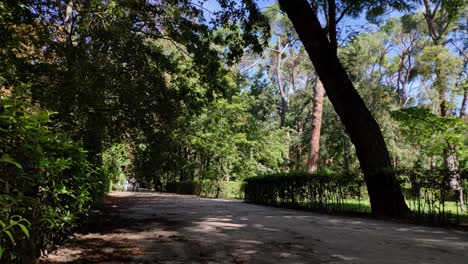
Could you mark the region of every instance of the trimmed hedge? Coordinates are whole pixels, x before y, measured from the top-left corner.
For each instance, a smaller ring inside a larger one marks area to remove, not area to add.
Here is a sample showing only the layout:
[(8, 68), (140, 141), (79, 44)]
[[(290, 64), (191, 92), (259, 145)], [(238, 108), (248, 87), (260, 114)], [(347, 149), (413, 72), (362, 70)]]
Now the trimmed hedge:
[[(320, 172), (312, 174), (305, 172), (295, 172), (291, 173), (281, 173), (264, 175), (250, 178), (244, 180), (245, 202), (271, 206), (320, 210), (328, 212), (345, 212), (370, 213), (371, 209), (366, 187), (361, 173), (342, 173)], [(449, 172), (444, 170), (401, 169), (394, 171), (399, 181), (408, 204), (419, 220), (437, 223), (453, 223), (468, 222), (468, 214), (461, 212), (459, 208), (459, 193), (449, 189), (447, 183)], [(466, 170), (460, 172), (461, 182), (465, 192), (464, 199), (467, 203), (467, 174)]]
[(187, 182), (172, 182), (165, 185), (164, 191), (166, 192), (182, 194), (197, 195), (204, 197), (219, 198), (242, 198), (243, 194), (243, 188), (242, 190), (243, 183), (237, 181), (223, 182), (219, 182), (208, 180), (197, 180), (199, 181)]
[[(244, 198), (245, 202), (274, 206), (294, 208), (306, 208), (330, 211), (356, 211), (356, 204), (351, 204), (346, 200), (353, 199), (362, 200), (368, 198), (362, 191), (364, 184), (361, 174), (356, 173), (349, 173), (333, 174), (326, 172), (321, 172), (312, 174), (305, 172), (295, 172), (291, 173), (281, 173), (271, 174), (245, 179), (245, 196)], [(366, 211), (369, 209), (363, 208), (358, 209)]]

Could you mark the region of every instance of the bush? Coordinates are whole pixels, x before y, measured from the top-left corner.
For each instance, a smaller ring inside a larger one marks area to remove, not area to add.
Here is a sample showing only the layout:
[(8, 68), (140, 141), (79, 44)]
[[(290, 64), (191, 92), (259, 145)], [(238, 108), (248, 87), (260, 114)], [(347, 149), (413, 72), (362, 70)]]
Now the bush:
[(0, 221), (1, 229), (5, 229), (0, 234), (0, 246), (2, 254), (2, 263), (30, 263), (43, 252), (50, 249), (53, 244), (65, 238), (78, 224), (80, 219), (88, 214), (90, 208), (97, 199), (103, 196), (108, 188), (109, 181), (100, 171), (95, 169), (87, 160), (87, 152), (78, 144), (65, 134), (57, 132), (50, 124), (50, 112), (44, 111), (27, 104), (27, 100), (8, 96), (0, 99)]
[[(321, 210), (329, 212), (343, 212), (370, 213), (370, 204), (362, 175), (358, 173), (343, 173), (321, 172), (312, 174), (301, 172), (281, 173), (264, 175), (245, 179), (245, 201), (247, 202), (272, 206)], [(396, 170), (394, 172), (399, 180), (408, 205), (413, 211), (418, 221), (437, 223), (458, 223), (468, 221), (468, 216), (459, 209), (459, 193), (449, 189), (447, 182), (449, 172), (445, 170), (426, 170), (413, 168)], [(466, 170), (460, 172), (462, 186), (466, 186), (467, 178)], [(464, 188), (466, 204), (466, 189)]]
[(226, 182), (220, 182), (209, 180), (197, 180), (199, 181), (187, 182), (177, 182), (167, 183), (164, 189), (166, 192), (182, 194), (197, 195), (205, 197), (218, 198), (242, 198), (243, 190), (242, 188), (243, 184), (242, 182), (232, 181)]
[(246, 179), (244, 180), (245, 184), (245, 201), (247, 202), (272, 206), (277, 206), (297, 208), (307, 208), (324, 210), (329, 211), (346, 211), (348, 206), (353, 206), (348, 203), (347, 199), (354, 199), (361, 200), (364, 196), (361, 191), (364, 184), (361, 174), (355, 173), (345, 173), (335, 174), (328, 172), (321, 172), (312, 174), (305, 172), (295, 172), (291, 173), (283, 173), (269, 174)]

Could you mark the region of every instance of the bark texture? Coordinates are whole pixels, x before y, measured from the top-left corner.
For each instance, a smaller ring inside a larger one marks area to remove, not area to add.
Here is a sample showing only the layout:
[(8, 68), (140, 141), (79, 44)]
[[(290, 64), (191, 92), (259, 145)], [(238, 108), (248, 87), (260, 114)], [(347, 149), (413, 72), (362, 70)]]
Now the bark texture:
[(321, 127), (322, 121), (323, 106), (324, 90), (322, 82), (318, 79), (314, 89), (313, 106), (313, 113), (311, 134), (310, 141), (310, 150), (307, 163), (307, 167), (309, 172), (316, 172), (319, 164), (320, 144)]
[(317, 17), (311, 8), (307, 0), (279, 0), (280, 7), (286, 13), (293, 24), (314, 66), (331, 102), (350, 136), (351, 140), (355, 146), (358, 158), (365, 177), (373, 213), (380, 216), (400, 217), (408, 215), (409, 210), (406, 204), (400, 187), (394, 174), (386, 169), (391, 168), (391, 161), (380, 128), (360, 96), (357, 92), (335, 53)]

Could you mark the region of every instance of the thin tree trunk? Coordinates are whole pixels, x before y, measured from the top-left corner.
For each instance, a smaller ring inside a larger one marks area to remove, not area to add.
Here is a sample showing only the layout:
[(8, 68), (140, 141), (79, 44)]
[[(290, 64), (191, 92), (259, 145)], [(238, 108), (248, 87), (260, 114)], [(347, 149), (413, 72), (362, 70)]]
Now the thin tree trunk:
[(343, 153), (344, 151), (344, 166), (346, 171), (350, 171), (351, 167), (350, 154), (350, 147), (348, 143), (346, 136), (344, 139)]
[(302, 143), (303, 133), (303, 126), (304, 126), (302, 121), (300, 121), (298, 125), (298, 132), (299, 142), (297, 148), (295, 165), (295, 169), (298, 171), (301, 170), (302, 166), (302, 155), (303, 147)]
[(286, 125), (286, 116), (288, 105), (288, 103), (285, 97), (281, 96), (280, 119), (280, 127), (285, 127)]
[(459, 118), (463, 119), (465, 115), (467, 101), (468, 93), (468, 88), (465, 88), (463, 98), (461, 104), (460, 112), (459, 114)]
[(320, 145), (320, 141), (322, 118), (323, 108), (324, 90), (322, 82), (318, 79), (314, 89), (313, 106), (313, 113), (311, 133), (310, 140), (310, 150), (307, 165), (308, 171), (312, 173), (317, 171), (319, 163)]
[(278, 34), (277, 36), (277, 50), (278, 54), (277, 55), (275, 72), (276, 74), (276, 78), (278, 89), (280, 93), (281, 98), (280, 113), (280, 127), (282, 127), (286, 126), (286, 114), (288, 105), (287, 98), (287, 94), (285, 90), (284, 89), (282, 78), (281, 69), (282, 59), (282, 55), (285, 49), (281, 47), (281, 38)]
[(401, 217), (405, 216), (410, 212), (406, 204), (399, 184), (394, 173), (389, 171), (391, 167), (391, 161), (380, 128), (353, 85), (347, 74), (336, 55), (317, 17), (311, 8), (307, 0), (279, 0), (280, 7), (288, 16), (292, 22), (323, 84), (329, 98), (349, 134), (354, 145), (365, 177), (373, 213), (380, 216)]
[(67, 45), (72, 46), (72, 42), (73, 26), (73, 14), (74, 2), (73, 0), (69, 0), (67, 4), (65, 12), (65, 16), (64, 23), (65, 31), (67, 35), (66, 42), (67, 40)]

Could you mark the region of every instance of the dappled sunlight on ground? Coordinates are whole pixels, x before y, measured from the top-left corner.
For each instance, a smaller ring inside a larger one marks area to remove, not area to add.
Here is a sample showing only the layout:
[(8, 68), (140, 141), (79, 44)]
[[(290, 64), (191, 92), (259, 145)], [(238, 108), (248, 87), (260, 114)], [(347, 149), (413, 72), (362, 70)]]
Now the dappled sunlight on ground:
[(459, 263), (465, 264), (468, 257), (468, 234), (464, 231), (425, 227), (362, 218), (335, 216), (246, 204), (236, 200), (206, 199), (192, 196), (152, 193), (121, 193), (117, 192), (110, 195), (104, 208), (82, 234), (77, 234), (73, 240), (48, 257), (40, 261), (44, 263), (234, 263)]

